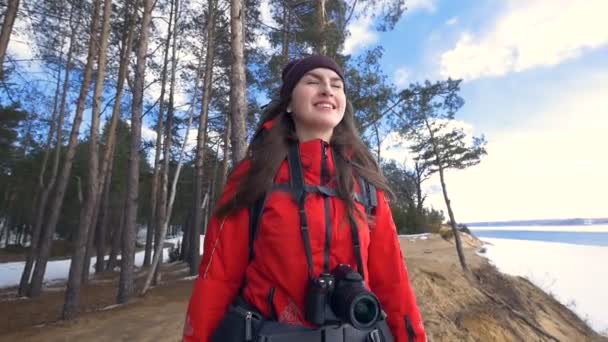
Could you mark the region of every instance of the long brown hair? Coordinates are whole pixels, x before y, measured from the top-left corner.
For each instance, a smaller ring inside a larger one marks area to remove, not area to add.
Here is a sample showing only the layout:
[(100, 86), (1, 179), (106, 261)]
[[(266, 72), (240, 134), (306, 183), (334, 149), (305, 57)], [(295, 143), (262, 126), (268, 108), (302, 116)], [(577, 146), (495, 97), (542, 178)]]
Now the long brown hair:
[[(250, 167), (245, 176), (240, 179), (235, 195), (217, 208), (216, 215), (220, 217), (227, 215), (239, 209), (250, 206), (272, 187), (273, 179), (280, 166), (287, 156), (289, 144), (298, 141), (292, 116), (285, 112), (290, 99), (272, 101), (263, 112), (262, 118), (247, 152), (247, 157), (251, 162)], [(333, 151), (337, 189), (337, 196), (345, 202), (347, 210), (348, 219), (351, 224), (355, 224), (354, 213), (356, 208), (354, 204), (354, 186), (355, 176), (363, 177), (367, 182), (392, 195), (386, 181), (369, 149), (363, 142), (355, 126), (353, 108), (351, 103), (347, 101), (344, 117), (338, 125), (334, 128), (330, 143)], [(270, 120), (274, 121), (272, 127), (267, 131), (262, 125)], [(359, 215), (365, 215), (358, 210)]]

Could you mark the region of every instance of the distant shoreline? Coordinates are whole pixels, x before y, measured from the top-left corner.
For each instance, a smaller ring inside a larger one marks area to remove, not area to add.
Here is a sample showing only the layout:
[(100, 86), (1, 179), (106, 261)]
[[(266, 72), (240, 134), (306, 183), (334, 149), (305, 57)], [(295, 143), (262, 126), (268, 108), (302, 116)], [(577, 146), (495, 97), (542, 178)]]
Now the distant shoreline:
[(608, 224), (608, 218), (573, 218), (571, 219), (552, 219), (530, 220), (521, 220), (499, 221), (471, 222), (463, 223), (469, 227), (488, 227), (486, 226), (497, 227), (522, 226), (561, 226), (584, 225), (593, 225)]

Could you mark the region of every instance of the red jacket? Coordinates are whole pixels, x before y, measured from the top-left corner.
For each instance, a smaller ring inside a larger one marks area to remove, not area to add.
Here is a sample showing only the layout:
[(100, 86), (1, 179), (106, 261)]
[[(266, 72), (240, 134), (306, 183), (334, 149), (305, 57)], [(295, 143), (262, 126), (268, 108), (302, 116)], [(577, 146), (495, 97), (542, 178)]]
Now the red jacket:
[[(257, 238), (254, 243), (254, 259), (249, 264), (249, 211), (246, 207), (224, 218), (213, 217), (209, 223), (204, 243), (204, 252), (188, 308), (183, 337), (185, 341), (208, 341), (236, 295), (245, 276), (247, 280), (243, 291), (245, 299), (268, 317), (271, 313), (269, 294), (274, 287), (273, 309), (279, 321), (297, 324), (310, 325), (304, 318), (305, 295), (308, 282), (306, 256), (300, 230), (300, 220), (296, 204), (288, 192), (272, 191), (267, 199), (259, 225)], [(427, 340), (421, 317), (408, 276), (390, 209), (383, 192), (377, 191), (378, 205), (374, 212), (375, 224), (371, 227), (356, 215), (366, 284), (376, 294), (388, 316), (387, 320), (396, 341), (407, 342), (406, 317), (416, 335), (415, 342)], [(357, 268), (352, 239), (343, 201), (336, 197), (330, 197), (331, 228), (330, 255), (330, 270), (341, 263)], [(305, 201), (315, 274), (319, 274), (323, 269), (326, 227), (323, 194), (310, 193)], [(330, 175), (334, 176), (334, 165), (329, 146), (321, 140), (313, 140), (299, 144), (305, 184), (320, 185), (322, 155), (325, 150)], [(230, 199), (237, 189), (237, 180), (246, 173), (250, 163), (246, 161), (239, 165), (228, 181), (220, 202)], [(280, 167), (274, 183), (289, 183), (289, 173), (286, 160)], [(360, 209), (364, 211), (363, 205), (356, 202)]]

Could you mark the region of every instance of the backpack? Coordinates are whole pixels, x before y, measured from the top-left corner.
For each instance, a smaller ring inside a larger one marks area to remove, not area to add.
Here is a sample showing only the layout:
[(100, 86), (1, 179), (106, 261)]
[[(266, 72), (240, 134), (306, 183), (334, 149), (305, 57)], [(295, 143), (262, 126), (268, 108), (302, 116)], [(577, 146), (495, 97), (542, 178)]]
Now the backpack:
[[(259, 226), (259, 222), (269, 193), (266, 193), (255, 201), (249, 209), (250, 218), (249, 223), (249, 263), (254, 258), (253, 247), (257, 234)], [(359, 202), (364, 205), (367, 216), (371, 215), (373, 209), (377, 208), (376, 187), (368, 182), (362, 177), (358, 177), (361, 193), (355, 193), (355, 201)], [(297, 185), (297, 181), (290, 184), (279, 184), (275, 183), (270, 191), (289, 191), (295, 194), (303, 192), (310, 193), (319, 193), (328, 196), (338, 196), (334, 189), (324, 186), (314, 186), (304, 185), (301, 190)], [(299, 152), (297, 148), (297, 144), (291, 144), (288, 156), (289, 165), (290, 180), (301, 178), (301, 166), (299, 156)], [(359, 241), (354, 241), (357, 245)], [(355, 246), (357, 251), (358, 246)]]

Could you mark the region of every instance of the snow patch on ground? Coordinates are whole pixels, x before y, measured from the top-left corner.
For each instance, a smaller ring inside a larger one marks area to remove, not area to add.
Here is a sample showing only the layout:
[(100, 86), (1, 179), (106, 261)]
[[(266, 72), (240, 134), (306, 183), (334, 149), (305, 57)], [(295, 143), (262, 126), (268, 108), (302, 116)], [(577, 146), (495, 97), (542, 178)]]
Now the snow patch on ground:
[(512, 231), (537, 231), (560, 232), (608, 232), (608, 225), (587, 225), (565, 226), (531, 226), (489, 226), (481, 227), (473, 226), (468, 228), (474, 233), (477, 231), (491, 230)]
[[(54, 284), (65, 282), (68, 278), (71, 259), (59, 260), (49, 261), (47, 264), (44, 281), (47, 286)], [(0, 288), (7, 287), (18, 286), (25, 263), (24, 261), (18, 262), (0, 263)], [(140, 268), (143, 264), (145, 253), (143, 250), (135, 254), (135, 266)], [(169, 238), (164, 241), (174, 244), (173, 248), (177, 247), (178, 243), (181, 243), (182, 236), (178, 235)], [(163, 249), (163, 262), (169, 261), (169, 252), (171, 248), (167, 247)], [(96, 262), (96, 257), (92, 257), (89, 271), (93, 275), (95, 271), (94, 266)], [(203, 250), (204, 235), (200, 236), (201, 255)], [(109, 258), (106, 255), (106, 260)]]
[(489, 243), (484, 245), (485, 253), (477, 253), (488, 258), (501, 272), (526, 278), (575, 312), (580, 317), (588, 321), (589, 325), (597, 331), (604, 334), (608, 333), (608, 297), (605, 292), (608, 287), (608, 273), (606, 269), (606, 260), (608, 260), (608, 247), (578, 245), (559, 243), (489, 238), (481, 238), (481, 240)]

